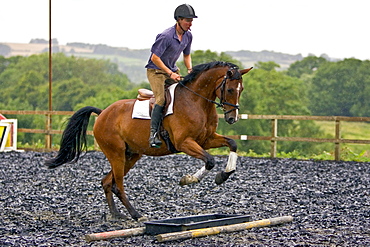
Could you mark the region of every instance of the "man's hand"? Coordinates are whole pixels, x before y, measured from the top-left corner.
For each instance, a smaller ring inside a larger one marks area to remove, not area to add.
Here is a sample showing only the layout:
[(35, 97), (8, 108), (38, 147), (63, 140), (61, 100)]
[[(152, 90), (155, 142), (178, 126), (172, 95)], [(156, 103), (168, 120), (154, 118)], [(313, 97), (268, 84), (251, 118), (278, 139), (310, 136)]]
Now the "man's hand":
[(170, 74), (170, 78), (177, 81), (180, 81), (181, 77), (179, 74), (171, 72), (173, 73)]

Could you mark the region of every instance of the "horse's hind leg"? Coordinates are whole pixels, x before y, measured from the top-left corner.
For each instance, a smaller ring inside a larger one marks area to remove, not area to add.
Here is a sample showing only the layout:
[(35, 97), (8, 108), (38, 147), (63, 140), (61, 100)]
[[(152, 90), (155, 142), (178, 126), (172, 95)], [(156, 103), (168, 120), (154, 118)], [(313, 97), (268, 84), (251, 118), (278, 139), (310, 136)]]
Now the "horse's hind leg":
[(103, 186), (106, 193), (107, 201), (111, 212), (114, 216), (121, 215), (116, 208), (113, 198), (112, 193), (116, 195), (126, 208), (133, 219), (138, 220), (142, 217), (131, 204), (128, 199), (124, 190), (124, 177), (133, 166), (136, 162), (142, 155), (128, 153), (126, 149), (126, 144), (122, 142), (122, 146), (118, 145), (114, 147), (106, 148), (101, 147), (110, 163), (112, 169), (109, 177), (109, 173), (103, 182)]
[(124, 190), (124, 177), (134, 165), (136, 161), (140, 159), (142, 155), (138, 154), (133, 154), (128, 152), (124, 155), (125, 157), (125, 163), (124, 170), (118, 167), (118, 169), (112, 168), (113, 170), (116, 188), (115, 190), (112, 190), (124, 205), (129, 212), (133, 219), (140, 221), (144, 221), (147, 220), (146, 218), (141, 216), (131, 204), (128, 199), (126, 194)]
[(102, 186), (104, 190), (106, 198), (110, 212), (113, 218), (126, 218), (125, 216), (118, 211), (115, 203), (113, 197), (113, 192), (116, 190), (114, 181), (112, 173), (112, 171), (110, 171), (102, 180)]

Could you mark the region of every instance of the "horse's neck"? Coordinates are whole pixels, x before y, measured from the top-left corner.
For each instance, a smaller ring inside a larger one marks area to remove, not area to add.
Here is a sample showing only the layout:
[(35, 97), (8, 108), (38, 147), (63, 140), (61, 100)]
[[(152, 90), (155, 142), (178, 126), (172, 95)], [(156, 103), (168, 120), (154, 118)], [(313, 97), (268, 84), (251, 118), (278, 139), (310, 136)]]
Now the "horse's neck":
[(220, 79), (223, 77), (226, 72), (223, 72), (223, 70), (219, 68), (213, 68), (209, 70), (202, 73), (197, 79), (197, 80), (193, 81), (189, 87), (195, 92), (210, 100), (214, 101), (216, 98), (216, 88), (219, 83), (220, 83)]

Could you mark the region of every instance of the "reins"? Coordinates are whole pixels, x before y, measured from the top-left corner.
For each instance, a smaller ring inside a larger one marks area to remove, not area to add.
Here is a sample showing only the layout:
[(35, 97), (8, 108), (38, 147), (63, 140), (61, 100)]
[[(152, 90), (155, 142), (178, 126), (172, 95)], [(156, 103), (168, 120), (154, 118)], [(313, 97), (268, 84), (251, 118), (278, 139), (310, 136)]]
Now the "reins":
[(179, 84), (194, 94), (204, 99), (209, 102), (214, 104), (218, 107), (222, 107), (222, 104), (215, 101), (209, 99), (199, 94), (188, 87), (184, 84), (183, 85), (182, 81), (179, 81)]
[[(229, 76), (229, 72), (230, 72), (237, 69), (236, 67), (233, 67), (228, 70), (221, 83), (217, 86), (215, 90), (219, 89), (220, 87), (221, 92), (220, 103), (217, 102), (209, 99), (199, 94), (182, 83), (182, 81), (179, 81), (179, 84), (194, 94), (206, 100), (207, 101), (216, 105), (216, 107), (221, 108), (224, 110), (224, 114), (226, 114), (235, 110), (239, 109), (239, 105), (232, 104), (228, 102), (224, 102), (225, 95), (224, 97), (226, 83), (227, 79), (233, 80), (237, 79), (241, 79), (239, 78), (233, 78)], [(234, 107), (234, 108), (230, 110), (225, 112), (224, 105), (228, 105)]]

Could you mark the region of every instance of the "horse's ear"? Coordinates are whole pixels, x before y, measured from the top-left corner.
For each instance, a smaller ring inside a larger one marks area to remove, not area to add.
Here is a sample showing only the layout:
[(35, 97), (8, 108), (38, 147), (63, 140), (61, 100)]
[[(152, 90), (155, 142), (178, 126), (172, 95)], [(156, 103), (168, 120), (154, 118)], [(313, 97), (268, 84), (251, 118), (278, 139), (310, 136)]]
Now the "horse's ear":
[(251, 67), (247, 69), (240, 70), (240, 73), (243, 75), (247, 73), (252, 69), (254, 68), (252, 67)]

